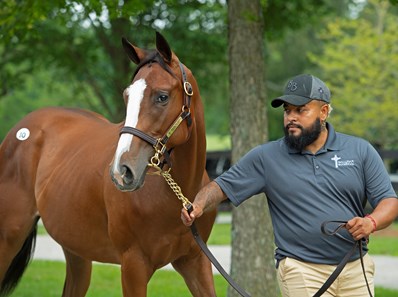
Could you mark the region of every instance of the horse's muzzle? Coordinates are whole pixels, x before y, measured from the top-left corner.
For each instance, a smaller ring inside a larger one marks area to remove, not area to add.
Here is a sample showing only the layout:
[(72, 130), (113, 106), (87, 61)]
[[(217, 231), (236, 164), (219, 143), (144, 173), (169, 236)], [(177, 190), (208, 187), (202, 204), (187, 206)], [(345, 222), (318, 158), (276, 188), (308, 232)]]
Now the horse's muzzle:
[(141, 175), (141, 178), (136, 178), (133, 171), (126, 165), (122, 165), (119, 171), (114, 171), (111, 166), (110, 172), (111, 178), (116, 187), (121, 191), (133, 191), (137, 190), (143, 186), (145, 174)]

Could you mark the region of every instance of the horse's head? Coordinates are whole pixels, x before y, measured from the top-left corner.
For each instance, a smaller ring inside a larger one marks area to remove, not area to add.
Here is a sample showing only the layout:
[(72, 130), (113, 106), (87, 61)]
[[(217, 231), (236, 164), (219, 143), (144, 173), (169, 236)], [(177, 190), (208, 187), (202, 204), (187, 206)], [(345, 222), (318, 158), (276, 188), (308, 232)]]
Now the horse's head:
[[(169, 152), (173, 148), (186, 142), (189, 138), (192, 129), (191, 100), (192, 93), (197, 90), (197, 86), (189, 70), (182, 65), (176, 56), (171, 50), (167, 42), (161, 34), (156, 33), (156, 50), (149, 51), (141, 49), (129, 43), (126, 39), (122, 40), (123, 46), (128, 56), (137, 66), (132, 82), (125, 90), (123, 95), (126, 105), (126, 118), (120, 136), (114, 158), (111, 164), (110, 173), (113, 181), (118, 188), (123, 191), (133, 191), (140, 188), (143, 184), (149, 164), (160, 165), (165, 162), (170, 166)], [(188, 80), (194, 82), (194, 90)]]

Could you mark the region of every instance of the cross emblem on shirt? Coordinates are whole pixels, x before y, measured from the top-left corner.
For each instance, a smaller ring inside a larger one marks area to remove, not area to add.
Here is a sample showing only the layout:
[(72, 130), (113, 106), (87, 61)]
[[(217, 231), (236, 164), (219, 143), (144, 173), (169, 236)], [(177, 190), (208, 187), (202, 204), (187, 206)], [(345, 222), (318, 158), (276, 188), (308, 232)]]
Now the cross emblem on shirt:
[(338, 161), (342, 158), (340, 157), (339, 157), (336, 155), (335, 154), (333, 158), (330, 159), (335, 162), (335, 168), (338, 168)]

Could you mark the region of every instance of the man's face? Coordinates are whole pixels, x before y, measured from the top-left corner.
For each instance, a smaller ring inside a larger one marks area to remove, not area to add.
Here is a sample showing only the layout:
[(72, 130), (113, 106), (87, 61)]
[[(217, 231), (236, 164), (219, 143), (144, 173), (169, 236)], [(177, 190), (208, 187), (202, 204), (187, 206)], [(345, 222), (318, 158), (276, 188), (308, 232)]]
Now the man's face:
[(317, 140), (322, 130), (321, 123), (321, 116), (323, 121), (326, 119), (325, 114), (325, 103), (315, 100), (313, 100), (302, 106), (296, 106), (288, 104), (284, 104), (284, 124), (285, 140), (288, 146), (292, 148), (300, 151)]

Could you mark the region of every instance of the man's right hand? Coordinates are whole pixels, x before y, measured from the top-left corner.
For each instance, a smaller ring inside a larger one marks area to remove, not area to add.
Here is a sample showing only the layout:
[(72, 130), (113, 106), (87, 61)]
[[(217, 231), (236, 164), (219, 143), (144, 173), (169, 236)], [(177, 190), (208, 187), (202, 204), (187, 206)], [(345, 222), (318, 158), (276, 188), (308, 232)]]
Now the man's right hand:
[(184, 207), (181, 211), (181, 219), (185, 226), (190, 226), (193, 224), (194, 220), (202, 216), (204, 211), (208, 211), (214, 209), (219, 205), (221, 201), (222, 201), (228, 198), (221, 189), (216, 182), (212, 181), (202, 188), (195, 197), (191, 205), (193, 209), (190, 215)]
[(196, 218), (199, 218), (203, 213), (203, 211), (201, 207), (193, 203), (192, 204), (193, 209), (192, 211), (189, 215), (188, 212), (185, 208), (182, 208), (181, 213), (181, 219), (184, 225), (189, 226), (191, 226)]

